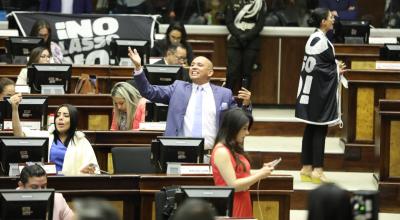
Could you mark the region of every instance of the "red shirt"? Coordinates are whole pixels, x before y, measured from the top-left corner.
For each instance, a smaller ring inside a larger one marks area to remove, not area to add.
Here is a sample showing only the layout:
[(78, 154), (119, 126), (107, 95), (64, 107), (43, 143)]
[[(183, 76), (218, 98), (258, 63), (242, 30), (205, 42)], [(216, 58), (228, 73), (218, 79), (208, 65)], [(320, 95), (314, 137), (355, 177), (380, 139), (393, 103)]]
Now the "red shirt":
[[(237, 154), (240, 161), (247, 167), (245, 172), (241, 164), (236, 164), (234, 156), (233, 156), (225, 145), (218, 144), (217, 147), (214, 147), (211, 157), (211, 162), (214, 182), (216, 186), (228, 186), (220, 173), (220, 172), (214, 162), (214, 153), (217, 148), (222, 147), (226, 148), (230, 155), (230, 159), (233, 167), (235, 171), (236, 177), (238, 179), (250, 176), (250, 169), (251, 169), (249, 161), (241, 154)], [(249, 190), (245, 190), (247, 191), (235, 192), (234, 196), (233, 211), (233, 217), (253, 217), (251, 199)]]

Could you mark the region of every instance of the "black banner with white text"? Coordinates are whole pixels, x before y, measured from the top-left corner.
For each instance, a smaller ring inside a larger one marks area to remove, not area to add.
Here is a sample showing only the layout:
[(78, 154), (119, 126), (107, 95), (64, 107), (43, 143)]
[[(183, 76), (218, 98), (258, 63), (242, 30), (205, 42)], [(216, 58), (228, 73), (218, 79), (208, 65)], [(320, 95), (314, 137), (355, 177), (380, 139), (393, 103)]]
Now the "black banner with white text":
[(63, 63), (84, 64), (92, 65), (97, 64), (107, 65), (110, 63), (109, 48), (110, 43), (113, 38), (144, 40), (149, 40), (151, 45), (153, 45), (152, 41), (154, 34), (155, 16), (139, 15), (87, 14), (81, 14), (75, 15), (71, 14), (32, 12), (12, 12), (11, 14), (14, 18), (23, 36), (29, 36), (33, 24), (38, 20), (45, 20), (50, 23), (52, 31), (52, 41), (58, 44), (61, 48), (64, 56)]

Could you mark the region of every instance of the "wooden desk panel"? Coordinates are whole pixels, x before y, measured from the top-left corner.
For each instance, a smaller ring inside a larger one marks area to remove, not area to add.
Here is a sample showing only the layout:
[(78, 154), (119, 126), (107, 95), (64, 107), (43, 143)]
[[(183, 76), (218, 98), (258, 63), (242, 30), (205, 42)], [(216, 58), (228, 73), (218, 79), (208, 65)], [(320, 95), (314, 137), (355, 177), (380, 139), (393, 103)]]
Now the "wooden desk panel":
[[(48, 176), (48, 188), (53, 188), (57, 190), (57, 192), (63, 193), (63, 195), (67, 201), (72, 201), (73, 199), (85, 197), (91, 197), (102, 198), (111, 201), (122, 201), (123, 205), (123, 219), (126, 220), (139, 219), (140, 213), (140, 205), (139, 186), (140, 176), (134, 175), (100, 175), (96, 176), (76, 176), (72, 177), (58, 176)], [(5, 189), (15, 189), (17, 186), (18, 179), (10, 177), (0, 177), (0, 188)]]
[(376, 169), (375, 178), (379, 185), (380, 206), (385, 208), (379, 210), (386, 212), (399, 212), (400, 210), (400, 153), (400, 100), (389, 100), (381, 99), (379, 102), (379, 106), (375, 109), (376, 121), (375, 125), (376, 131), (375, 135), (376, 155), (376, 161), (375, 159)]
[[(113, 105), (112, 99), (110, 95), (111, 94), (65, 94), (63, 95), (45, 95), (46, 96), (48, 97), (47, 102), (48, 100), (48, 105), (58, 105), (65, 104), (67, 103), (76, 106), (81, 105), (91, 106), (89, 105), (111, 106)], [(23, 97), (27, 97), (44, 96), (44, 95), (39, 94), (25, 94), (27, 95), (23, 95)]]
[[(369, 158), (368, 161), (372, 161), (374, 156), (376, 119), (377, 115), (374, 114), (374, 109), (378, 107), (379, 101), (381, 99), (400, 99), (400, 73), (396, 71), (377, 70), (363, 71), (350, 70), (345, 74), (348, 80), (349, 89), (343, 89), (342, 107), (343, 105), (343, 121), (344, 123), (343, 138), (345, 142), (345, 158), (348, 160), (358, 161), (364, 158)], [(372, 170), (374, 166), (370, 162), (369, 166)]]
[[(119, 66), (103, 65), (73, 65), (72, 70), (72, 76), (79, 76), (83, 73), (91, 75), (95, 75), (98, 77), (102, 76), (107, 77), (113, 77), (119, 76), (132, 77), (134, 68), (132, 67)], [(18, 76), (22, 68), (26, 67), (26, 65), (4, 64), (0, 64), (0, 72), (3, 75), (13, 75)], [(214, 66), (214, 73), (213, 77), (220, 78), (226, 78), (226, 67), (222, 66)]]
[[(163, 186), (172, 185), (214, 185), (213, 181), (211, 176), (172, 176), (149, 174), (151, 175), (109, 175), (87, 176), (75, 176), (71, 177), (59, 176), (48, 176), (48, 187), (53, 188), (62, 193), (67, 200), (70, 201), (76, 198), (87, 197), (100, 197), (112, 201), (123, 201), (123, 219), (151, 219), (152, 217), (150, 210), (153, 210), (154, 193), (159, 191)], [(253, 203), (259, 202), (256, 197), (259, 192), (260, 203), (271, 202), (279, 202), (278, 210), (267, 210), (271, 212), (281, 220), (289, 220), (290, 202), (290, 195), (293, 191), (293, 176), (287, 176), (275, 175), (267, 178), (261, 182), (259, 190), (252, 186), (251, 192)], [(18, 179), (10, 177), (0, 177), (0, 188), (7, 189), (14, 189), (17, 185)]]
[[(112, 118), (112, 114), (113, 106), (111, 105), (106, 106), (100, 105), (75, 105), (78, 111), (78, 119), (79, 117), (78, 126), (78, 130), (85, 130), (89, 129), (90, 117), (105, 116), (106, 116), (108, 120), (108, 121), (103, 122), (108, 124), (101, 124), (101, 126), (106, 126), (103, 128), (109, 130), (111, 126)], [(54, 113), (60, 105), (48, 105), (48, 113)], [(95, 127), (91, 129), (98, 129), (98, 127), (94, 126), (91, 127)], [(98, 123), (100, 122), (95, 123), (98, 124)]]
[[(80, 75), (83, 73), (96, 76), (98, 82), (99, 92), (105, 94), (109, 94), (114, 84), (118, 82), (127, 81), (133, 79), (132, 74), (133, 68), (129, 67), (109, 66), (104, 66), (98, 65), (94, 66), (74, 65), (73, 64), (71, 81), (68, 93), (73, 93), (77, 83)], [(2, 64), (0, 67), (0, 73), (2, 73), (2, 77), (7, 77), (11, 79), (16, 81), (16, 80), (21, 68), (25, 67), (24, 65), (20, 65)], [(226, 71), (226, 67), (214, 67), (214, 73), (211, 82), (217, 85), (222, 85), (225, 81)]]
[[(290, 195), (293, 191), (293, 177), (289, 176), (273, 175), (261, 181), (259, 189), (255, 183), (250, 190), (253, 203), (257, 203), (257, 194), (259, 195), (261, 207), (266, 208), (266, 203), (270, 202), (274, 203), (274, 202), (278, 203), (278, 210), (269, 210), (274, 216), (278, 216), (280, 220), (289, 220), (290, 202)], [(210, 186), (214, 185), (212, 176), (176, 176), (154, 175), (142, 175), (140, 183), (141, 205), (141, 210), (149, 210), (153, 210), (154, 194), (165, 186), (176, 185), (195, 185)], [(150, 220), (151, 218), (148, 211), (145, 213), (141, 212), (141, 220)]]

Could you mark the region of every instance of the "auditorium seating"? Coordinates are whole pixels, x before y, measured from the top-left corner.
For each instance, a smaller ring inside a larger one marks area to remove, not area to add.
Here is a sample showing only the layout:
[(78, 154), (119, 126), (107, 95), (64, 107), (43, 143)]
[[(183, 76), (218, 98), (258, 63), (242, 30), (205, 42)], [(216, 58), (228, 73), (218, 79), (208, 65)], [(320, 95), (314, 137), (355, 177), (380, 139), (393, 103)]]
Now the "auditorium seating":
[[(385, 132), (388, 137), (388, 122), (379, 129), (376, 120), (392, 120), (397, 117), (396, 108), (374, 114), (374, 109), (394, 104), (380, 103), (379, 98), (400, 99), (397, 92), (399, 82), (397, 71), (367, 70), (352, 70), (345, 74), (349, 80), (349, 89), (343, 91), (343, 116), (346, 127), (342, 130), (337, 127), (329, 128), (330, 142), (342, 151), (333, 151), (329, 148), (325, 158), (327, 175), (337, 175), (345, 178), (349, 175), (360, 176), (362, 181), (376, 178), (381, 192), (381, 212), (400, 212), (398, 186), (393, 184), (393, 180), (397, 181), (397, 177), (382, 180), (382, 173), (388, 172), (388, 165), (380, 165), (380, 175), (372, 175), (375, 169), (375, 146), (385, 146), (389, 143), (386, 137), (377, 138), (377, 131)], [(255, 215), (259, 216), (258, 205), (274, 219), (289, 219), (287, 209), (304, 210), (308, 193), (315, 185), (299, 185), (297, 169), (300, 169), (300, 155), (298, 150), (281, 150), (280, 146), (292, 144), (284, 142), (273, 149), (262, 150), (270, 135), (278, 141), (302, 137), (304, 124), (278, 117), (273, 120), (263, 118), (270, 115), (268, 110), (266, 114), (258, 114), (259, 108), (255, 108), (255, 120), (246, 147), (252, 159), (252, 165), (256, 168), (279, 157), (284, 158), (275, 171), (279, 176), (270, 178), (261, 183), (260, 190), (255, 186), (251, 189)], [(54, 177), (49, 177), (49, 187), (53, 186), (65, 194), (68, 200), (81, 195), (98, 195), (108, 199), (123, 202), (124, 219), (130, 219), (134, 216), (141, 219), (150, 219), (149, 213), (142, 210), (151, 210), (155, 192), (165, 185), (174, 184), (194, 184), (203, 185), (212, 184), (210, 177), (171, 177), (160, 175), (139, 176), (131, 175), (124, 176), (112, 175), (81, 179)], [(264, 36), (260, 55), (261, 71), (255, 72), (252, 88), (254, 104), (269, 105), (277, 105), (285, 110), (287, 106), (293, 104), (297, 89), (298, 76), (306, 38), (301, 36), (289, 37), (279, 37)], [(85, 133), (95, 149), (101, 169), (108, 170), (108, 156), (114, 147), (136, 147), (144, 145), (148, 146), (151, 139), (162, 134), (162, 132), (126, 132), (94, 131), (96, 126), (89, 127), (89, 115), (100, 115), (107, 116), (108, 128), (111, 121), (111, 99), (108, 94), (96, 95), (74, 95), (68, 94), (64, 96), (50, 96), (49, 103), (51, 111), (60, 104), (65, 102), (76, 105), (81, 113), (80, 129), (91, 129)], [(132, 68), (109, 66), (74, 66), (72, 87), (81, 73), (95, 74), (99, 80), (101, 91), (106, 94), (115, 82), (131, 78)], [(203, 36), (205, 35), (190, 35), (195, 54), (202, 54), (213, 60), (216, 66), (226, 66), (225, 45), (226, 35)], [(343, 45), (335, 44), (336, 55), (347, 63), (348, 67), (356, 66), (365, 61), (375, 61), (378, 57), (378, 51), (381, 45)], [(15, 79), (22, 66), (10, 65), (0, 65), (0, 73)], [(216, 67), (214, 82), (222, 82), (225, 77), (226, 67)], [(15, 180), (5, 177), (0, 179), (2, 185), (15, 186)], [(380, 152), (388, 160), (388, 151)], [(339, 139), (344, 140), (343, 150), (339, 144)], [(95, 185), (101, 181), (108, 187)], [(347, 179), (339, 179), (338, 183), (342, 184)], [(85, 185), (80, 185), (78, 181), (85, 181)], [(254, 143), (259, 144), (259, 148), (253, 147)], [(261, 196), (261, 202), (257, 197), (259, 192)], [(383, 112), (389, 115), (383, 118)], [(2, 131), (1, 135), (10, 134)], [(278, 216), (276, 211), (277, 207), (279, 211)]]

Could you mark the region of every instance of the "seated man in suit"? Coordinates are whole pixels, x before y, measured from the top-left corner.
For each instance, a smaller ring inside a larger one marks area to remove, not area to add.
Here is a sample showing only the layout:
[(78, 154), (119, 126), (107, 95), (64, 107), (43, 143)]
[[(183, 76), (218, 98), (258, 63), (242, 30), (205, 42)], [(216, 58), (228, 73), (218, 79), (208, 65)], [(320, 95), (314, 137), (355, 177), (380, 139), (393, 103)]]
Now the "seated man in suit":
[(181, 72), (182, 76), (178, 76), (178, 79), (189, 82), (191, 82), (187, 69), (188, 69), (187, 58), (187, 51), (185, 47), (183, 45), (179, 44), (175, 44), (175, 45), (171, 44), (167, 49), (166, 53), (162, 59), (154, 63), (155, 64), (168, 65), (180, 65), (184, 68)]
[[(20, 175), (20, 179), (18, 183), (18, 189), (28, 189), (30, 190), (35, 189), (39, 189), (38, 190), (47, 188), (47, 178), (45, 170), (39, 165), (32, 165), (23, 168)], [(54, 193), (54, 197), (53, 220), (70, 220), (74, 219), (74, 214), (66, 202), (66, 201), (61, 193)]]
[[(189, 75), (193, 83), (176, 80), (173, 84), (166, 86), (161, 86), (151, 85), (148, 81), (143, 71), (141, 64), (141, 59), (136, 50), (129, 48), (127, 53), (135, 66), (134, 77), (138, 89), (142, 96), (153, 102), (169, 104), (166, 127), (165, 136), (205, 137), (205, 149), (212, 149), (220, 122), (221, 114), (224, 110), (238, 106), (232, 94), (232, 91), (226, 88), (210, 84), (210, 79), (213, 74), (213, 63), (205, 57), (199, 56), (193, 60), (189, 69)], [(242, 107), (251, 112), (250, 100), (251, 92), (243, 88), (239, 92), (237, 98), (242, 100)]]
[(187, 66), (187, 49), (180, 44), (176, 44), (178, 45), (170, 45), (167, 49), (167, 50), (162, 59), (154, 63), (155, 64), (177, 65)]

